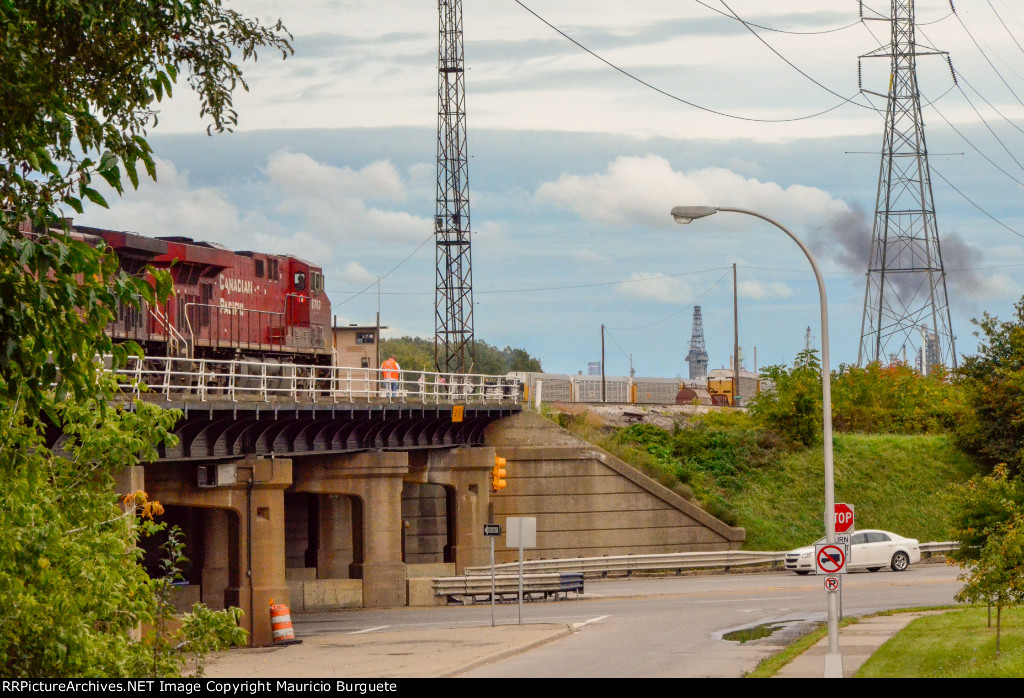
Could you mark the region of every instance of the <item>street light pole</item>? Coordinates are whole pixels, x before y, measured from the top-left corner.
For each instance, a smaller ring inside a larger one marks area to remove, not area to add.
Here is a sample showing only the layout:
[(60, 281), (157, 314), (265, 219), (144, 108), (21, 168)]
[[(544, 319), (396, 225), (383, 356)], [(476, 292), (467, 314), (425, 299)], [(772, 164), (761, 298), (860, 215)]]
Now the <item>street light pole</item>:
[[(671, 213), (676, 222), (683, 224), (720, 212), (735, 212), (759, 218), (775, 226), (787, 234), (801, 249), (810, 263), (818, 286), (820, 306), (822, 349), (821, 371), (822, 377), (825, 501), (824, 521), (826, 533), (826, 544), (835, 545), (835, 513), (833, 447), (828, 325), (827, 303), (825, 284), (816, 260), (805, 244), (792, 232), (774, 219), (751, 210), (735, 208), (699, 206), (678, 206), (673, 208)], [(836, 592), (827, 592), (828, 604), (828, 649), (825, 660), (824, 677), (842, 678), (842, 659), (838, 644), (838, 597)]]

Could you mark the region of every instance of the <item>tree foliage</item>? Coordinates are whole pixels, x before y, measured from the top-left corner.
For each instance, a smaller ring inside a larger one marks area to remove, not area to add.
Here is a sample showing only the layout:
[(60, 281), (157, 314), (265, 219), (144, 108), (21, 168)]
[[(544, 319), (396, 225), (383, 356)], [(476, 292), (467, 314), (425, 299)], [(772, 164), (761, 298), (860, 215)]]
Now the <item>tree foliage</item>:
[(1004, 462), (1014, 474), (1024, 473), (1024, 366), (1024, 297), (1015, 306), (1013, 319), (1002, 321), (985, 313), (981, 320), (973, 321), (980, 330), (974, 334), (981, 339), (977, 354), (965, 357), (958, 372), (963, 381), (968, 408), (966, 418), (956, 433), (961, 447), (978, 458), (990, 468)]
[[(156, 176), (152, 150), (144, 136), (158, 118), (153, 106), (171, 93), (173, 84), (183, 75), (200, 98), (200, 115), (209, 118), (209, 131), (230, 130), (237, 121), (231, 98), (237, 88), (247, 89), (238, 64), (264, 46), (286, 54), (291, 51), (282, 25), (268, 28), (224, 7), (221, 0), (158, 0), (127, 3), (116, 0), (27, 0), (0, 3), (0, 191), (0, 394), (9, 398), (23, 385), (22, 399), (35, 401), (37, 393), (60, 377), (59, 391), (86, 396), (95, 384), (93, 354), (114, 351), (102, 332), (118, 303), (153, 299), (153, 291), (143, 279), (119, 275), (112, 254), (68, 238), (63, 214), (83, 211), (83, 200), (107, 206), (92, 183), (99, 177), (120, 193), (124, 191), (124, 178), (137, 188), (139, 164), (152, 179)], [(24, 235), (26, 226), (39, 235)]]
[[(512, 371), (535, 372), (541, 371), (541, 362), (523, 349), (507, 346), (502, 350), (483, 341), (474, 340), (475, 363), (467, 372), (491, 375), (503, 375)], [(404, 370), (415, 371), (435, 371), (433, 340), (416, 337), (405, 336), (400, 338), (385, 339), (381, 343), (381, 356), (386, 357), (393, 353)]]
[(760, 371), (761, 381), (769, 381), (774, 385), (773, 389), (761, 392), (750, 404), (750, 412), (759, 421), (791, 441), (808, 446), (821, 442), (822, 425), (821, 367), (816, 352), (812, 351), (799, 354), (792, 368), (781, 366), (767, 366)]
[[(145, 518), (159, 511), (141, 492), (119, 503), (113, 492), (115, 474), (127, 465), (154, 459), (156, 445), (174, 441), (170, 431), (179, 414), (140, 402), (130, 405), (97, 357), (110, 355), (113, 366), (122, 365), (132, 347), (116, 347), (104, 332), (120, 305), (154, 301), (168, 292), (167, 276), (133, 277), (119, 272), (116, 258), (103, 246), (93, 247), (71, 236), (65, 215), (82, 212), (86, 202), (107, 206), (93, 184), (100, 178), (120, 194), (139, 183), (139, 166), (153, 179), (157, 174), (146, 131), (157, 123), (156, 106), (181, 78), (196, 92), (210, 133), (231, 130), (237, 121), (231, 96), (246, 87), (239, 65), (263, 47), (287, 56), (290, 36), (279, 23), (269, 28), (224, 7), (222, 0), (90, 0), (0, 1), (0, 285), (0, 475), (5, 480), (0, 499), (0, 662), (4, 676), (140, 676), (181, 673), (184, 651), (205, 651), (240, 638), (234, 615), (198, 609), (186, 617), (178, 640), (160, 634), (137, 637), (141, 624), (153, 624), (161, 617), (160, 590), (166, 580), (150, 579), (140, 564), (139, 536), (157, 525)], [(171, 642), (171, 652), (153, 652), (162, 642)], [(58, 453), (47, 447), (60, 434)]]
[[(919, 433), (946, 433), (955, 430), (969, 419), (964, 387), (942, 371), (934, 371), (925, 377), (906, 365), (883, 366), (873, 363), (865, 367), (841, 365), (832, 375), (831, 387), (833, 428), (840, 432), (912, 434)], [(761, 378), (774, 384), (774, 388), (763, 392), (751, 404), (751, 411), (764, 425), (777, 431), (791, 440), (806, 445), (820, 442), (822, 434), (822, 415), (820, 366), (815, 351), (799, 354), (792, 368), (771, 365), (761, 370)]]
[(965, 584), (957, 596), (960, 601), (993, 603), (997, 610), (997, 637), (996, 652), (998, 656), (1001, 630), (1002, 609), (1005, 605), (1024, 601), (1024, 483), (1018, 478), (1010, 478), (1004, 465), (1000, 465), (988, 476), (973, 480), (959, 488), (954, 511), (953, 537), (958, 543), (958, 547), (949, 553), (949, 558), (965, 569), (960, 579)]

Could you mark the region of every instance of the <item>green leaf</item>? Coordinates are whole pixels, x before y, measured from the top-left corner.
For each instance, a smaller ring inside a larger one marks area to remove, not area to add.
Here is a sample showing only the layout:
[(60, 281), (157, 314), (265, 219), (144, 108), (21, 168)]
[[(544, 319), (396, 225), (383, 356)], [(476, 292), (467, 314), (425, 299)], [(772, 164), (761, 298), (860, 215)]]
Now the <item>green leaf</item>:
[(103, 196), (97, 191), (88, 187), (82, 187), (81, 193), (91, 201), (96, 204), (105, 208), (110, 208)]

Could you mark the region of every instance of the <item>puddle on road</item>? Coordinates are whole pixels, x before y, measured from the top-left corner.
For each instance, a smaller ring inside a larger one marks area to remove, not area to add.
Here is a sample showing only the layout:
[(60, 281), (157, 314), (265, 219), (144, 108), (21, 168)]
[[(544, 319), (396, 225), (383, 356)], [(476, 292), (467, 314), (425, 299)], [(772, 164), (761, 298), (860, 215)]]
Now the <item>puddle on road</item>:
[(780, 629), (790, 625), (790, 623), (769, 623), (730, 632), (721, 635), (723, 640), (743, 643), (768, 637)]

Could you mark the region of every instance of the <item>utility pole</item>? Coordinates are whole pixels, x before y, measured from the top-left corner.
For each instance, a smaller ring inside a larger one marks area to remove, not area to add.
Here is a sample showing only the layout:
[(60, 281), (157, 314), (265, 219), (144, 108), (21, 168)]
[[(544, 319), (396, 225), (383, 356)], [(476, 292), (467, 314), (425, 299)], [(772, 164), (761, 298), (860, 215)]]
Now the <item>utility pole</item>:
[(434, 222), (436, 249), (435, 328), (434, 356), (437, 370), (444, 373), (463, 373), (474, 364), (474, 344), (469, 202), (462, 16), (462, 0), (439, 0), (438, 106), (436, 207)]
[(733, 267), (734, 295), (734, 347), (733, 362), (734, 366), (733, 375), (733, 406), (738, 406), (739, 371), (740, 362), (739, 355), (738, 330), (738, 305), (737, 282), (737, 267), (734, 262)]
[(934, 357), (922, 356), (929, 361), (956, 368), (957, 362), (945, 276), (941, 254), (916, 72), (916, 56), (949, 54), (917, 43), (915, 37), (914, 0), (891, 0), (891, 17), (878, 19), (890, 23), (890, 43), (860, 58), (890, 58), (890, 86), (887, 94), (861, 90), (888, 100), (876, 202), (872, 242), (866, 286), (858, 364), (881, 361), (909, 344), (913, 349), (921, 338), (919, 327), (926, 325), (934, 328), (937, 350)]
[(605, 327), (603, 323), (601, 326), (601, 387), (602, 403), (606, 403), (606, 388), (605, 365)]

